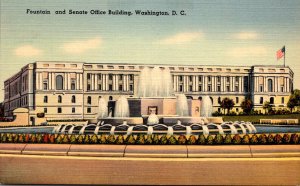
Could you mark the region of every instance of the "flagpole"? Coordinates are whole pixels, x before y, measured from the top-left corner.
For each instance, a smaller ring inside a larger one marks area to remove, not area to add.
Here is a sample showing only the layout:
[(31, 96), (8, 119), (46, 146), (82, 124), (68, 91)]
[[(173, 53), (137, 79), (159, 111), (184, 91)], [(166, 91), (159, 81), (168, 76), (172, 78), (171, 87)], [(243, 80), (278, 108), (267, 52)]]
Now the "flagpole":
[(285, 48), (284, 53), (284, 68), (285, 66), (285, 62), (286, 50), (284, 45), (284, 50)]

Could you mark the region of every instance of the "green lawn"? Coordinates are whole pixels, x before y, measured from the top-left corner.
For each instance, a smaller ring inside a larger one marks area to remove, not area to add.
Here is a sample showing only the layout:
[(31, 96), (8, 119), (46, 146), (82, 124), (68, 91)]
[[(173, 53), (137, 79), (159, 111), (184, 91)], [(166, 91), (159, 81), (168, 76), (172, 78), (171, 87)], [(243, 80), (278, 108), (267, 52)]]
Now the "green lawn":
[(300, 114), (289, 114), (287, 115), (260, 115), (244, 116), (222, 116), (224, 121), (244, 121), (259, 122), (260, 119), (298, 119), (300, 122)]

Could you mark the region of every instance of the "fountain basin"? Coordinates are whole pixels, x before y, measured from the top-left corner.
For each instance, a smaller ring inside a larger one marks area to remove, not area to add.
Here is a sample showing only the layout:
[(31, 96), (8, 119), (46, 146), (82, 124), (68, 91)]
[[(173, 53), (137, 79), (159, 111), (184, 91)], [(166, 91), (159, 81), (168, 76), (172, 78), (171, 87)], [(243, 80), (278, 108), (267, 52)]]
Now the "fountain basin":
[(205, 118), (207, 119), (209, 123), (220, 124), (224, 123), (223, 122), (223, 118), (221, 117), (209, 117)]
[(187, 117), (183, 116), (173, 116), (171, 117), (163, 117), (163, 123), (167, 125), (173, 125), (177, 123), (179, 120), (181, 123), (182, 124), (189, 124), (193, 123), (206, 124), (210, 122), (205, 118), (203, 117), (193, 117), (185, 116)]
[(105, 118), (98, 120), (100, 121), (104, 121), (105, 124), (118, 125), (123, 124), (124, 122), (130, 125), (134, 125), (143, 124), (143, 118), (141, 117), (115, 117), (111, 118)]

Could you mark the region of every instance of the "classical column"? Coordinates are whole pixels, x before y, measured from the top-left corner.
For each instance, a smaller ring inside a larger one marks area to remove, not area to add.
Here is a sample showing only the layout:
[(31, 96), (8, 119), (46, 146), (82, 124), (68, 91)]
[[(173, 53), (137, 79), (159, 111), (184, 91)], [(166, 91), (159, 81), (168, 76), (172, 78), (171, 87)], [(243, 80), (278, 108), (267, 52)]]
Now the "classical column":
[(55, 90), (56, 88), (55, 84), (57, 83), (55, 81), (56, 79), (55, 73), (52, 73), (52, 90)]

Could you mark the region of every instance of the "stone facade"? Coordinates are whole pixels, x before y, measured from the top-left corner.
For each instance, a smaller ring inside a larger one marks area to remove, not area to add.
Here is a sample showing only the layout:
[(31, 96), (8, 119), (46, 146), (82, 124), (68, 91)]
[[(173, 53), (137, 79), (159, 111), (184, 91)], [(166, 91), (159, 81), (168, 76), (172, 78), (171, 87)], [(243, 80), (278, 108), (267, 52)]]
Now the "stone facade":
[[(189, 99), (201, 99), (201, 96), (209, 95), (213, 102), (214, 111), (221, 111), (219, 103), (223, 98), (228, 97), (234, 100), (235, 106), (232, 110), (236, 112), (241, 112), (240, 104), (247, 97), (251, 98), (254, 103), (254, 109), (262, 111), (262, 106), (265, 101), (269, 101), (277, 109), (286, 107), (290, 95), (293, 88), (293, 72), (289, 67), (277, 66), (216, 66), (190, 65), (136, 64), (114, 63), (113, 64), (103, 63), (67, 62), (36, 62), (28, 64), (24, 67), (16, 74), (4, 82), (5, 92), (4, 108), (5, 116), (11, 116), (14, 109), (21, 107), (38, 112), (44, 112), (46, 117), (60, 119), (77, 118), (94, 119), (97, 114), (99, 97), (103, 97), (107, 100), (116, 100), (122, 95), (129, 97), (135, 97), (137, 94), (137, 89), (140, 71), (145, 67), (151, 67), (158, 66), (161, 68), (169, 68), (172, 75), (175, 94), (184, 93)], [(37, 116), (33, 115), (33, 119)]]

